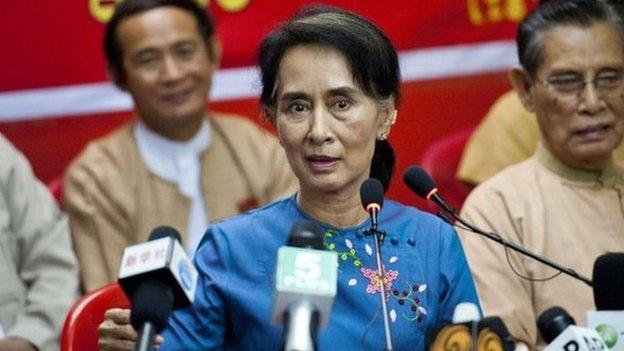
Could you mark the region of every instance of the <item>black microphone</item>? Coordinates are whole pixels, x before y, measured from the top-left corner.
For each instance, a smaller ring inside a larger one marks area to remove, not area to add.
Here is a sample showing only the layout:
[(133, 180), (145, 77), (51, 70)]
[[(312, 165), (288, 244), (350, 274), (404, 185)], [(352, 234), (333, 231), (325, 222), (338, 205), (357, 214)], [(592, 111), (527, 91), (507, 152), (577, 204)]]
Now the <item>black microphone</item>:
[(118, 281), (124, 291), (131, 301), (131, 326), (140, 333), (134, 350), (140, 351), (153, 350), (153, 336), (161, 332), (165, 327), (169, 316), (174, 308), (186, 307), (192, 303), (197, 282), (198, 273), (180, 244), (180, 235), (173, 227), (163, 226), (154, 229), (150, 234), (148, 242), (128, 247), (124, 251)]
[[(360, 191), (361, 203), (366, 211), (368, 212), (371, 219), (371, 228), (367, 231), (367, 235), (373, 235), (375, 240), (375, 253), (377, 268), (377, 272), (381, 277), (385, 276), (381, 256), (381, 246), (386, 233), (378, 229), (378, 215), (382, 207), (384, 199), (384, 192), (383, 187), (380, 181), (374, 178), (369, 178), (361, 184)], [(380, 286), (380, 296), (383, 316), (384, 328), (384, 333), (386, 344), (386, 351), (393, 351), (389, 317), (387, 307), (387, 300), (388, 298), (384, 280), (380, 278), (379, 282)]]
[(593, 282), (594, 300), (597, 310), (602, 311), (624, 311), (624, 253), (608, 253), (600, 256), (596, 259), (593, 270)]
[(567, 328), (572, 325), (576, 325), (576, 321), (562, 308), (558, 306), (554, 306), (541, 313), (537, 320), (537, 327), (542, 337), (546, 343), (550, 343)]
[(439, 194), (434, 182), (426, 171), (418, 166), (410, 166), (404, 173), (404, 181), (407, 186), (419, 196), (428, 200), (432, 200), (448, 214), (472, 232), (479, 234), (504, 246), (522, 254), (583, 282), (592, 287), (592, 281), (570, 268), (561, 265), (547, 258), (534, 253), (523, 247), (503, 239), (499, 234), (483, 230), (473, 225), (460, 216), (451, 206), (449, 206)]
[(380, 181), (374, 178), (369, 178), (361, 185), (360, 190), (360, 195), (362, 204), (365, 210), (369, 213), (371, 220), (371, 228), (373, 231), (377, 230), (378, 222), (378, 215), (383, 205), (384, 199), (384, 193), (383, 186)]
[(538, 317), (537, 326), (540, 333), (545, 342), (549, 344), (544, 350), (545, 351), (576, 350), (574, 351), (607, 350), (608, 349), (599, 335), (594, 329), (577, 326), (575, 320), (561, 307), (555, 306), (546, 310)]
[(431, 200), (444, 210), (452, 214), (456, 212), (440, 195), (437, 186), (435, 182), (423, 168), (418, 166), (412, 165), (405, 171), (403, 176), (404, 182), (410, 189), (420, 197), (424, 199)]

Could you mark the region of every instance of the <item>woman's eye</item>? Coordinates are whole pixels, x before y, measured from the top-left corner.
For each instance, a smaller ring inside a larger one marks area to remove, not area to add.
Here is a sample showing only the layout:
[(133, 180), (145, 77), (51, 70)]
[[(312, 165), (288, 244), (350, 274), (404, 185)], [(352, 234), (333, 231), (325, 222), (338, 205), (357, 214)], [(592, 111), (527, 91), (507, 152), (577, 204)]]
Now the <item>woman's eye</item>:
[(306, 107), (304, 104), (298, 103), (294, 103), (289, 106), (288, 111), (290, 113), (301, 113), (306, 111)]
[(334, 107), (340, 110), (344, 110), (349, 108), (351, 105), (349, 101), (345, 99), (340, 99), (342, 100), (339, 100), (334, 103)]

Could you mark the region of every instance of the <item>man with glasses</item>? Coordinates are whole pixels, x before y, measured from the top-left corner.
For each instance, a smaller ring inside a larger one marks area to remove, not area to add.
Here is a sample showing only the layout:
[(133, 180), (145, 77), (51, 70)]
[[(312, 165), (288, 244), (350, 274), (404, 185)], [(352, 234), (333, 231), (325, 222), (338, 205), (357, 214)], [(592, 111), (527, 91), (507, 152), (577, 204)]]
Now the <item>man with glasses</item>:
[[(624, 170), (613, 163), (613, 151), (621, 143), (624, 130), (624, 42), (618, 17), (610, 6), (593, 0), (548, 1), (537, 7), (519, 27), (517, 36), (519, 59), (522, 67), (512, 70), (510, 78), (525, 108), (537, 115), (541, 142), (531, 159), (508, 168), (476, 188), (467, 200), (462, 211), (464, 216), (481, 228), (499, 233), (507, 239), (574, 269), (589, 277), (596, 257), (608, 251), (624, 251)], [(581, 325), (585, 323), (586, 311), (594, 309), (592, 289), (583, 283), (554, 271), (537, 262), (518, 255), (486, 239), (463, 233), (462, 239), (476, 282), (485, 314), (501, 315), (512, 334), (533, 347), (540, 343), (535, 321), (544, 310), (555, 305), (563, 306)]]

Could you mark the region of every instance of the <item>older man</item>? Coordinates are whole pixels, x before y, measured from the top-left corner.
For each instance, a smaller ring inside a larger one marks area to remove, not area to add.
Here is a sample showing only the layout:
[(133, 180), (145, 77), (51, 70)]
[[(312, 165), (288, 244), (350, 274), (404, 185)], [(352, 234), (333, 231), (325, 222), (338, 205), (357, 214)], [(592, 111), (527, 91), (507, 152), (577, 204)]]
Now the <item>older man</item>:
[(191, 254), (199, 242), (209, 222), (247, 210), (293, 192), (295, 182), (282, 150), (275, 138), (243, 118), (207, 112), (205, 106), (212, 75), (219, 63), (220, 47), (215, 35), (212, 20), (193, 0), (127, 0), (120, 3), (107, 27), (104, 42), (109, 74), (117, 86), (131, 95), (135, 104), (138, 120), (89, 145), (68, 170), (64, 190), (64, 205), (70, 217), (73, 239), (81, 265), (84, 288), (90, 290), (115, 280), (124, 247), (147, 239), (150, 230), (161, 224), (173, 225), (181, 232), (184, 245)]
[(71, 245), (67, 217), (59, 211), (56, 203), (46, 187), (34, 177), (28, 161), (0, 134), (0, 351), (49, 351), (58, 350), (60, 332), (67, 311), (78, 295), (78, 266)]
[[(508, 168), (476, 188), (464, 204), (463, 213), (475, 225), (498, 233), (510, 240), (575, 269), (582, 274), (590, 276), (595, 258), (606, 251), (624, 251), (624, 170), (614, 164), (612, 153), (621, 142), (624, 129), (624, 43), (617, 16), (610, 7), (594, 0), (549, 1), (536, 8), (520, 26), (517, 38), (521, 67), (511, 73), (512, 82), (524, 106), (537, 115), (541, 141), (536, 152), (530, 159)], [(502, 316), (513, 335), (531, 345), (539, 342), (535, 321), (541, 312), (555, 305), (563, 306), (579, 323), (585, 323), (585, 312), (594, 308), (592, 290), (585, 284), (567, 276), (559, 276), (549, 280), (556, 272), (537, 262), (506, 251), (499, 245), (464, 232), (463, 241), (476, 280), (485, 313)]]

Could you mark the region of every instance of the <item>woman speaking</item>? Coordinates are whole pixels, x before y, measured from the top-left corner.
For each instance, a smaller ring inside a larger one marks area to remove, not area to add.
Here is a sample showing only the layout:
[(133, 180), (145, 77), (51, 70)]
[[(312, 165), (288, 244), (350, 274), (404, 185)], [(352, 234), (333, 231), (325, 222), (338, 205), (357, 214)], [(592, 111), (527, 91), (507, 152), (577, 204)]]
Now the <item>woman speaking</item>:
[[(195, 262), (200, 275), (194, 306), (173, 313), (163, 334), (161, 350), (199, 349), (258, 350), (277, 350), (283, 345), (283, 328), (270, 324), (277, 250), (286, 243), (291, 226), (303, 220), (314, 223), (324, 231), (323, 242), (326, 249), (338, 253), (338, 287), (328, 327), (318, 333), (318, 350), (382, 350), (385, 346), (383, 322), (380, 316), (380, 292), (374, 252), (374, 237), (364, 235), (371, 223), (361, 203), (359, 191), (361, 184), (369, 177), (378, 178), (387, 189), (394, 168), (394, 154), (387, 139), (396, 117), (396, 108), (400, 95), (400, 76), (397, 54), (387, 37), (371, 22), (355, 14), (334, 8), (316, 7), (301, 12), (269, 34), (258, 49), (262, 83), (261, 105), (266, 116), (274, 125), (291, 167), (299, 181), (300, 191), (295, 195), (246, 214), (212, 224), (196, 253)], [(478, 302), (474, 284), (462, 248), (454, 230), (436, 217), (388, 200), (379, 216), (379, 227), (388, 233), (383, 245), (384, 282), (388, 293), (387, 307), (395, 350), (423, 350), (426, 328), (451, 319), (454, 308), (459, 302)], [(100, 345), (110, 345), (114, 329), (102, 328), (100, 334)], [(122, 318), (107, 313), (108, 323)]]

